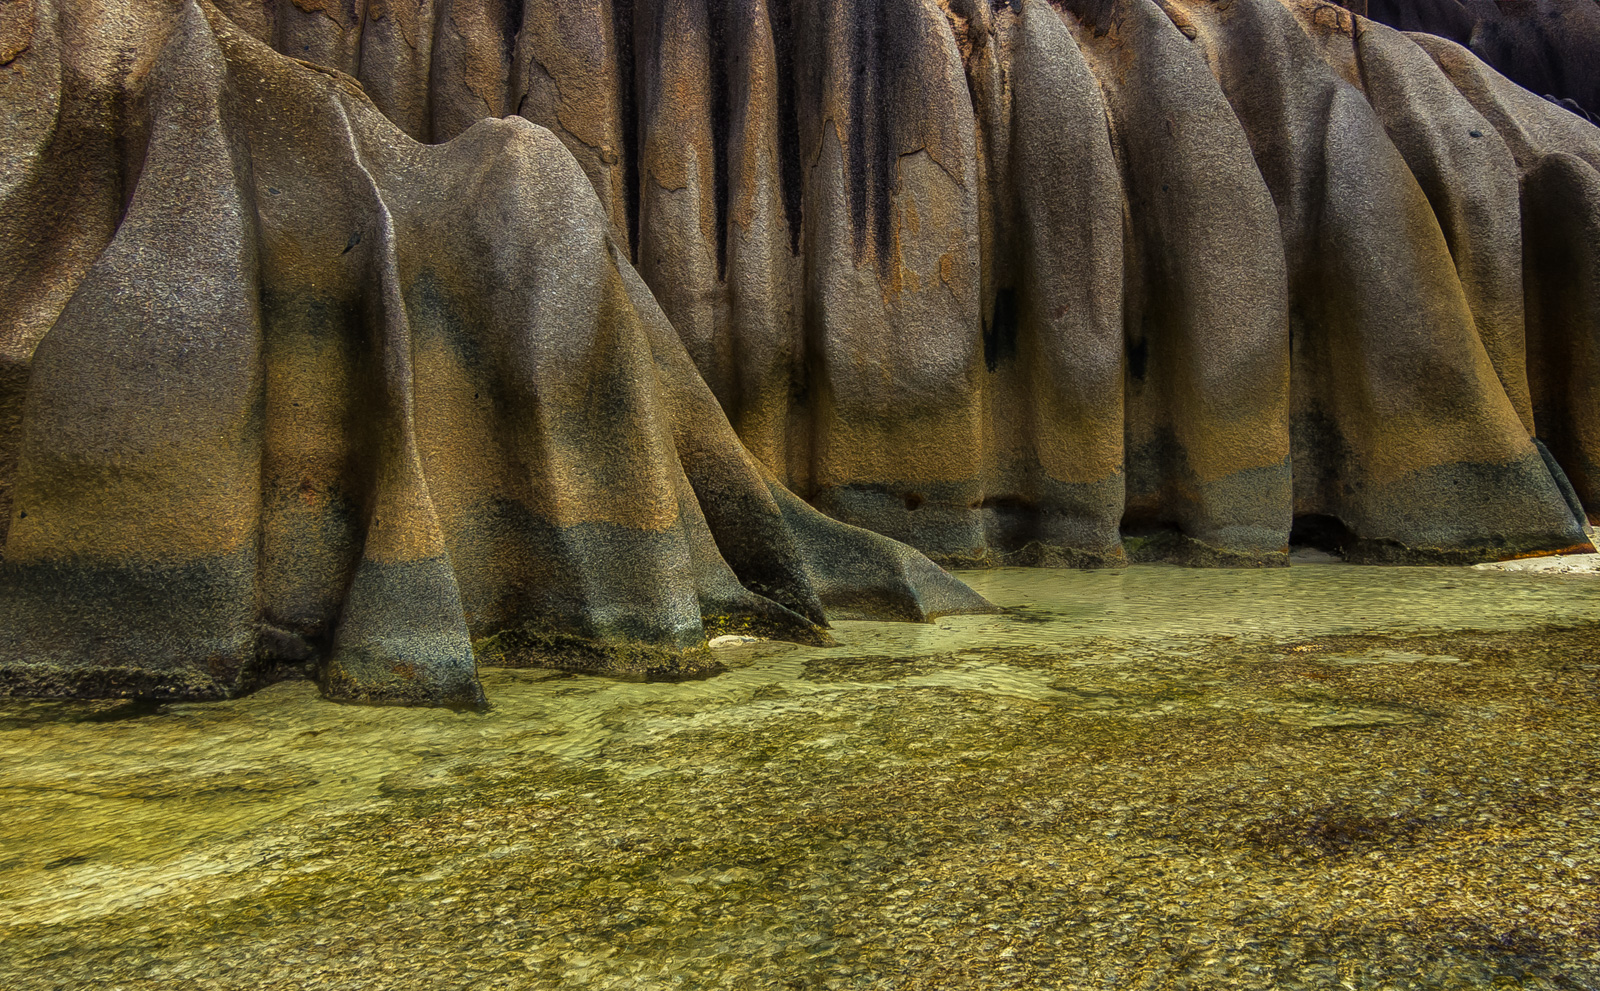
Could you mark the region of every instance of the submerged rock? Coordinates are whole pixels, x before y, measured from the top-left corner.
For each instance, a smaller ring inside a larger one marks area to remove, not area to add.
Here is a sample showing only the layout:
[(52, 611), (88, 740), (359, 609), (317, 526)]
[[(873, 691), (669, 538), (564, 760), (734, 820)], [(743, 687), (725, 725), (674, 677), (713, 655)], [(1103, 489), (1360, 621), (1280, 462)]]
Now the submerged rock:
[(153, 7), (131, 32), (121, 76), (84, 71), (102, 53), (73, 36), (98, 29), (84, 4), (45, 12), (32, 38), (31, 60), (5, 79), (14, 92), (32, 84), (47, 119), (26, 146), (28, 110), (14, 99), (5, 148), (23, 168), (8, 175), (1, 244), (24, 263), (0, 291), (10, 318), (11, 406), (23, 412), (7, 433), (9, 513), (0, 583), (0, 691), (28, 695), (225, 696), (311, 665), (329, 696), (353, 701), (480, 705), (474, 641), (483, 660), (657, 676), (711, 666), (706, 636), (739, 631), (817, 643), (829, 615), (915, 620), (991, 608), (983, 599), (902, 544), (828, 519), (782, 488), (742, 447), (659, 309), (617, 247), (585, 175), (550, 132), (519, 119), (484, 120), (444, 146), (421, 146), (392, 126), (345, 75), (278, 56), (209, 6), (184, 3), (175, 18)]

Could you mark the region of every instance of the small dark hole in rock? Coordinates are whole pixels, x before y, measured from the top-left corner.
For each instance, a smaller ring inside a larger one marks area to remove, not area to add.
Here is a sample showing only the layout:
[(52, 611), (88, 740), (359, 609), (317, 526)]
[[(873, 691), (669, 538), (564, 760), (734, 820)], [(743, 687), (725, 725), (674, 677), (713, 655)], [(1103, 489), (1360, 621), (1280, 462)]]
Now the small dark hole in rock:
[(908, 511), (915, 511), (921, 507), (925, 500), (921, 494), (917, 493), (909, 493), (904, 496), (904, 505)]

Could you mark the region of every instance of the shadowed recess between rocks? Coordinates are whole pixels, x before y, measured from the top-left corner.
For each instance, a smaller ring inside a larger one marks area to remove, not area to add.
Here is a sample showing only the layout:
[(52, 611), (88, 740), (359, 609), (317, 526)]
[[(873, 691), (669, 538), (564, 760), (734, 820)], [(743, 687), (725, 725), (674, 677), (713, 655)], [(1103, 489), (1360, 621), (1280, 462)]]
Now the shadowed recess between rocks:
[(1393, 27), (1438, 35), (1470, 48), (1475, 55), (1517, 83), (1594, 122), (1600, 103), (1600, 42), (1600, 5), (1590, 0), (1518, 0), (1512, 3), (1495, 0), (1340, 0), (1347, 8)]

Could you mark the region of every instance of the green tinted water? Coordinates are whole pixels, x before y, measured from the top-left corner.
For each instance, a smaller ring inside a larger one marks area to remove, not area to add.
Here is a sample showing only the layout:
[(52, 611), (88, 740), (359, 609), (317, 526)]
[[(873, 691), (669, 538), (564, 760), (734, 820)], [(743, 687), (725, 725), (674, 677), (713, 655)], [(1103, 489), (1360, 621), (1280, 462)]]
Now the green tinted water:
[(945, 619), (934, 625), (840, 623), (832, 649), (760, 644), (726, 650), (727, 674), (687, 684), (641, 684), (531, 671), (488, 671), (489, 714), (332, 706), (300, 682), (222, 704), (0, 703), (0, 988), (728, 988), (1600, 987), (1600, 577), (1335, 567), (1239, 572), (1147, 568), (1113, 572), (993, 571), (964, 576), (1013, 615)]

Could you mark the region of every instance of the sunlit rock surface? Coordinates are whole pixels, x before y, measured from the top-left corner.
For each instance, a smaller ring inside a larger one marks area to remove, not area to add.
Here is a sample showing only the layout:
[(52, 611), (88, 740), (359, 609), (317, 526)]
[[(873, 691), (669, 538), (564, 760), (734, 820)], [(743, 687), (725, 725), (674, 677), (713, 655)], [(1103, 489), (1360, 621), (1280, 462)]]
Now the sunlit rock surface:
[(345, 76), (274, 54), (210, 7), (39, 2), (29, 48), (0, 73), (8, 164), (0, 191), (0, 296), (6, 364), (4, 565), (0, 573), (0, 693), (219, 698), (309, 668), (335, 699), (475, 706), (482, 701), (475, 664), (534, 664), (666, 677), (712, 666), (705, 637), (735, 631), (820, 643), (828, 616), (915, 620), (990, 607), (909, 547), (828, 519), (785, 490), (743, 449), (660, 310), (617, 247), (586, 177), (551, 133), (520, 119), (482, 121), (445, 146), (422, 146), (392, 126)]
[(729, 673), (703, 682), (647, 684), (537, 671), (487, 671), (494, 709), (481, 714), (326, 706), (306, 683), (285, 683), (226, 705), (0, 701), (0, 983), (7, 991), (445, 989), (869, 988), (930, 991), (1062, 988), (1231, 989), (1582, 989), (1599, 985), (1600, 833), (1600, 576), (1536, 576), (1449, 569), (1306, 567), (1251, 572), (1137, 567), (1118, 571), (1003, 570), (963, 576), (1013, 615), (950, 618), (936, 624), (838, 624), (834, 648), (765, 644), (728, 651)]
[[(486, 115), (518, 114), (553, 129), (585, 168), (614, 227), (748, 448), (794, 490), (834, 516), (907, 541), (942, 561), (1115, 564), (1129, 555), (1221, 564), (1280, 563), (1292, 527), (1365, 560), (1478, 560), (1577, 544), (1577, 522), (1529, 435), (1542, 439), (1590, 514), (1600, 511), (1599, 129), (1512, 85), (1445, 40), (1407, 35), (1310, 0), (1005, 0), (534, 0), (351, 5), (226, 2), (237, 23), (285, 51), (357, 76), (379, 107), (420, 140), (449, 139)], [(1577, 74), (1595, 60), (1565, 47), (1544, 63)]]

